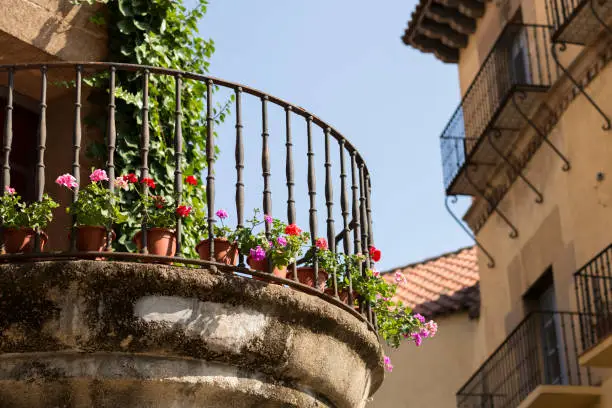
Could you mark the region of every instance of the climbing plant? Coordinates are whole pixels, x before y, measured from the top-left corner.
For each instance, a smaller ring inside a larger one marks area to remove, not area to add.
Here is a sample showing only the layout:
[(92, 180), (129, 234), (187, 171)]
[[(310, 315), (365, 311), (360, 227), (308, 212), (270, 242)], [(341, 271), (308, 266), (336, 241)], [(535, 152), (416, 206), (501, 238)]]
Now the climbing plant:
[[(186, 7), (183, 0), (72, 0), (76, 4), (93, 6), (96, 2), (107, 4), (89, 19), (94, 23), (107, 26), (109, 42), (108, 61), (169, 68), (207, 74), (215, 42), (199, 38), (197, 24), (206, 12), (207, 0), (195, 0), (195, 5)], [(150, 175), (156, 182), (156, 194), (169, 196), (174, 195), (174, 179), (175, 81), (172, 77), (157, 74), (149, 76), (149, 83)], [(116, 113), (117, 147), (115, 159), (117, 174), (137, 173), (140, 166), (139, 142), (142, 128), (142, 74), (118, 70), (116, 78)], [(206, 166), (206, 83), (185, 79), (182, 86), (183, 169), (183, 175), (198, 175)], [(116, 244), (118, 250), (135, 250), (130, 238), (141, 222), (132, 215), (130, 221), (121, 227), (120, 238)], [(183, 236), (184, 248), (183, 253), (195, 255), (193, 249), (200, 237), (194, 222), (187, 219)], [(183, 200), (198, 209), (204, 208), (205, 198), (204, 189), (188, 187), (184, 191)], [(88, 77), (89, 85), (108, 90), (108, 74)], [(90, 143), (88, 153), (93, 157), (106, 158), (106, 146), (102, 143)], [(214, 106), (215, 122), (221, 123), (227, 114), (230, 100), (224, 105)], [(104, 128), (106, 124), (102, 117), (89, 118), (90, 124)], [(124, 200), (129, 201), (136, 198), (126, 193)]]

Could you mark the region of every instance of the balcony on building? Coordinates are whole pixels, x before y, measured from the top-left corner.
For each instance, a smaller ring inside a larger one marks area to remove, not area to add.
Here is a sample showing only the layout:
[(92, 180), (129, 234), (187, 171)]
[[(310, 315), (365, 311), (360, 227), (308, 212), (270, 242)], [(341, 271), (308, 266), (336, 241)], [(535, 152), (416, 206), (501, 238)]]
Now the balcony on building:
[(584, 343), (585, 352), (580, 355), (580, 364), (590, 367), (612, 367), (612, 270), (611, 266), (612, 258), (612, 244), (598, 254), (584, 266), (577, 271), (574, 277), (576, 290), (578, 309), (583, 315), (580, 322), (581, 326), (581, 337)]
[(505, 340), (489, 357), (457, 393), (457, 408), (485, 407), (490, 408), (587, 408), (599, 401), (600, 395), (599, 379), (588, 368), (582, 367), (578, 364), (580, 341), (579, 314), (573, 312), (551, 311), (537, 311), (529, 314), (508, 336)]
[(553, 28), (552, 38), (553, 42), (581, 45), (583, 46), (588, 44), (596, 38), (598, 34), (605, 30), (609, 31), (610, 23), (612, 23), (612, 3), (606, 0), (547, 0), (547, 10), (549, 23)]
[(498, 38), (440, 137), (444, 183), (447, 195), (484, 195), (499, 199), (503, 194), (496, 185), (490, 192), (493, 178), (504, 171), (516, 178), (516, 171), (526, 164), (543, 138), (537, 135), (529, 139), (523, 136), (530, 125), (541, 126), (543, 116), (537, 112), (543, 105), (547, 92), (558, 76), (557, 69), (550, 52), (550, 40), (551, 30), (549, 26), (511, 23), (506, 26)]
[[(77, 250), (69, 237), (74, 220), (63, 211), (77, 196), (54, 182), (59, 174), (74, 173), (84, 188), (93, 167), (106, 169), (112, 181), (124, 153), (140, 158), (140, 168), (123, 170), (143, 177), (155, 166), (174, 198), (190, 187), (183, 178), (193, 173), (206, 193), (207, 241), (212, 246), (214, 212), (225, 207), (230, 227), (245, 225), (255, 208), (289, 223), (297, 223), (315, 238), (326, 237), (332, 251), (367, 253), (373, 243), (370, 172), (357, 148), (334, 127), (302, 108), (251, 87), (191, 72), (119, 63), (55, 62), (0, 65), (0, 97), (1, 189), (12, 185), (26, 202), (40, 200), (45, 192), (61, 204), (46, 232), (49, 239), (42, 251), (38, 243), (22, 253), (0, 254), (0, 399), (3, 405), (17, 408), (50, 406), (129, 407), (171, 406), (212, 408), (221, 406), (362, 407), (384, 379), (383, 352), (376, 331), (374, 314), (365, 300), (355, 305), (341, 301), (333, 286), (324, 291), (321, 271), (310, 285), (300, 282), (291, 264), (286, 278), (248, 267), (246, 256), (226, 263), (190, 255), (194, 249), (181, 239), (181, 217), (177, 214), (174, 226), (177, 254), (152, 255), (144, 238), (141, 251)], [(208, 165), (183, 174), (189, 163), (182, 143), (193, 126), (205, 126), (201, 148)], [(196, 101), (186, 99), (186, 87), (201, 87), (207, 96)], [(172, 114), (162, 117), (149, 106), (152, 99), (171, 107)], [(131, 106), (130, 119), (135, 125), (127, 130), (119, 112)], [(187, 124), (185, 109), (194, 107), (203, 111)], [(161, 167), (154, 154), (172, 156), (171, 165)], [(35, 240), (43, 243), (43, 232), (37, 230)], [(135, 231), (146, 234), (148, 226), (136, 227)], [(224, 124), (217, 120), (222, 113), (226, 115)], [(87, 154), (93, 146), (98, 156)]]

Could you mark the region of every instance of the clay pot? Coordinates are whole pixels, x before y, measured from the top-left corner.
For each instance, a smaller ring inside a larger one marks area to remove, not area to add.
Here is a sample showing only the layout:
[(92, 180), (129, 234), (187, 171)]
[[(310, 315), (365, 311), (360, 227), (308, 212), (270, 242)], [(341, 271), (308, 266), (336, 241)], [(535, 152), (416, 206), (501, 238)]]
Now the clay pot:
[[(100, 226), (78, 226), (77, 231), (76, 246), (78, 251), (85, 251), (102, 252), (106, 250), (107, 234), (107, 228)], [(111, 232), (111, 243), (116, 236), (113, 230)]]
[[(311, 287), (315, 287), (314, 278), (314, 267), (298, 267), (297, 270), (298, 280), (303, 284)], [(319, 269), (318, 272), (318, 277), (317, 288), (322, 291), (326, 288), (326, 282), (328, 278), (328, 274), (326, 271)]]
[[(349, 300), (349, 293), (348, 289), (345, 288), (338, 292), (339, 299), (343, 302), (343, 303), (348, 304)], [(324, 292), (328, 295), (332, 297), (334, 296), (334, 292), (333, 288), (326, 288)], [(357, 299), (358, 295), (356, 291), (353, 291), (353, 300)]]
[[(229, 265), (235, 265), (237, 260), (238, 252), (237, 246), (233, 243), (230, 243), (226, 238), (214, 238), (214, 257), (215, 261)], [(198, 253), (201, 260), (210, 260), (210, 243), (208, 239), (203, 239), (195, 248)]]
[[(147, 230), (147, 241), (148, 253), (152, 255), (156, 255), (172, 257), (176, 252), (176, 235), (174, 231), (166, 228), (151, 228)], [(143, 231), (138, 231), (134, 236), (133, 240), (140, 251), (142, 248), (141, 235)]]
[[(5, 249), (6, 253), (21, 253), (19, 252), (28, 253), (33, 252), (36, 232), (30, 228), (20, 228), (18, 229), (8, 228), (4, 230)], [(48, 237), (46, 233), (42, 232), (40, 234), (40, 246), (38, 249), (42, 252), (47, 241), (48, 241)]]
[[(270, 273), (269, 269), (268, 260), (266, 259), (259, 261), (254, 261), (249, 255), (247, 258), (247, 263), (251, 269)], [(274, 267), (272, 274), (277, 277), (286, 278), (287, 276), (287, 268), (285, 267), (281, 269)], [(253, 277), (258, 280), (264, 280), (257, 277)]]

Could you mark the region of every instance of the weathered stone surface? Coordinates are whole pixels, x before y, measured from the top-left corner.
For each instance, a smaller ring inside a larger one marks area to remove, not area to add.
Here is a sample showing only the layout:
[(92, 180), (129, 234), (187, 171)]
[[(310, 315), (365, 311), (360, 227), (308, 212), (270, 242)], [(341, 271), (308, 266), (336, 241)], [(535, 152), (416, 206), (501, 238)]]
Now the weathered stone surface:
[(321, 299), (280, 286), (252, 280), (228, 273), (160, 265), (95, 261), (63, 261), (0, 265), (0, 406), (23, 407), (59, 406), (74, 407), (128, 406), (133, 407), (361, 407), (383, 380), (382, 350), (375, 335), (363, 323), (345, 311)]

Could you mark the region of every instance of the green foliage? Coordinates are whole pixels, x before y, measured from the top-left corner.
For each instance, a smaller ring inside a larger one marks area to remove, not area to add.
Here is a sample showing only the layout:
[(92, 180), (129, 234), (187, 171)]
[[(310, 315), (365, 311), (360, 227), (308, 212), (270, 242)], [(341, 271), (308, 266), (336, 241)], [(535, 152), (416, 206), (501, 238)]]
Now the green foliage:
[(396, 348), (400, 345), (402, 340), (410, 337), (414, 333), (418, 333), (423, 328), (423, 324), (412, 315), (410, 309), (406, 307), (400, 302), (396, 303), (389, 300), (381, 300), (374, 305), (374, 310), (376, 314), (379, 331), (379, 333), (390, 347)]
[(314, 266), (314, 259), (316, 258), (319, 269), (327, 272), (331, 277), (336, 270), (338, 277), (339, 268), (345, 255), (339, 253), (335, 253), (328, 249), (319, 248), (315, 246), (316, 247), (310, 247), (304, 256), (305, 266)]
[[(104, 19), (99, 13), (91, 17), (94, 24), (107, 24), (109, 37), (109, 61), (145, 65), (190, 71), (204, 74), (208, 72), (210, 58), (214, 50), (213, 40), (204, 40), (198, 36), (197, 24), (206, 12), (207, 0), (199, 0), (194, 8), (186, 9), (183, 0), (74, 0), (75, 4), (107, 3), (107, 12)], [(175, 82), (172, 77), (152, 73), (149, 77), (149, 103), (150, 163), (149, 174), (157, 183), (157, 194), (178, 201), (173, 186), (175, 156), (173, 146), (176, 104), (175, 99)], [(141, 132), (142, 74), (118, 70), (116, 77), (116, 111), (117, 145), (115, 160), (117, 175), (132, 172), (140, 167), (140, 154), (138, 149)], [(199, 174), (206, 166), (206, 104), (207, 84), (199, 81), (183, 79), (181, 98), (184, 156), (182, 167), (183, 174)], [(196, 256), (194, 249), (200, 238), (200, 225), (186, 219), (183, 240), (183, 247), (188, 255)], [(194, 209), (203, 211), (206, 199), (203, 189), (187, 188), (183, 197), (193, 205)], [(118, 232), (119, 236), (130, 236), (140, 226), (140, 218), (134, 212)], [(88, 78), (88, 84), (108, 92), (108, 74)], [(93, 142), (88, 148), (89, 155), (102, 160), (106, 158), (106, 146)], [(214, 120), (216, 124), (223, 121), (227, 113), (227, 105), (214, 107)], [(115, 244), (115, 250), (136, 250), (130, 239), (121, 239)], [(127, 205), (139, 198), (133, 192), (123, 195), (122, 204)], [(97, 122), (98, 118), (90, 118), (89, 123), (104, 128), (106, 124)], [(106, 102), (98, 95), (101, 105)]]
[(101, 182), (91, 182), (86, 188), (79, 191), (77, 200), (66, 209), (67, 213), (76, 216), (76, 222), (78, 226), (110, 226), (126, 222), (128, 215), (120, 211), (118, 204), (120, 197), (117, 193), (111, 194), (110, 190), (103, 186)]
[(24, 228), (41, 229), (46, 227), (53, 217), (52, 210), (60, 206), (45, 193), (41, 201), (28, 204), (21, 201), (21, 197), (16, 194), (12, 194), (5, 192), (0, 199), (0, 219), (5, 228)]

